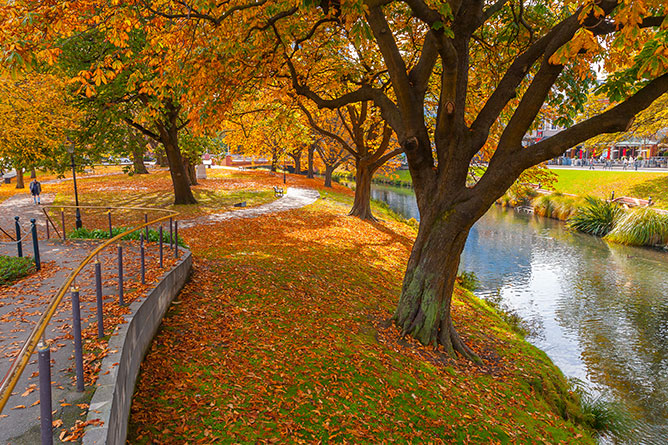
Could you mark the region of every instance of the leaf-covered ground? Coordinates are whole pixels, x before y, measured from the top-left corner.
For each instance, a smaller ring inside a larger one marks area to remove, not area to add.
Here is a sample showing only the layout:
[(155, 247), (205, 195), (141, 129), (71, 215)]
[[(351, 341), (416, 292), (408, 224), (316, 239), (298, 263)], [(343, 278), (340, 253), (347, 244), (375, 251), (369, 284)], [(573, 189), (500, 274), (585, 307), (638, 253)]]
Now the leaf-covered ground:
[[(181, 233), (194, 252), (195, 270), (191, 281), (170, 309), (144, 361), (132, 408), (129, 441), (135, 443), (302, 442), (527, 442), (591, 442), (589, 434), (572, 423), (580, 414), (563, 378), (543, 354), (518, 337), (485, 303), (458, 289), (454, 306), (455, 321), (464, 337), (485, 360), (483, 368), (445, 357), (436, 351), (399, 338), (399, 333), (389, 321), (399, 295), (402, 276), (415, 232), (377, 208), (381, 223), (368, 223), (347, 216), (351, 195), (340, 190), (321, 192), (325, 199), (301, 210), (189, 229)], [(304, 185), (316, 183), (300, 179)]]

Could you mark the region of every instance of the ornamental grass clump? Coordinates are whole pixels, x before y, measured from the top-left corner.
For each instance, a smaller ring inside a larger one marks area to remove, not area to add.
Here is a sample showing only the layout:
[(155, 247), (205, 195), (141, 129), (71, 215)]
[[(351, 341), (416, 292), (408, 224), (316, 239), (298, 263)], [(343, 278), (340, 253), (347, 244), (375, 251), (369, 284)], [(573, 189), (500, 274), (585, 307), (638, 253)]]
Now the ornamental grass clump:
[(586, 199), (586, 204), (578, 209), (578, 210), (568, 221), (569, 226), (581, 232), (601, 237), (605, 236), (612, 231), (616, 224), (624, 214), (623, 210), (618, 204), (589, 196), (584, 199)]
[(552, 195), (543, 195), (533, 200), (532, 205), (533, 203), (534, 209), (534, 214), (552, 219), (552, 215), (555, 209), (555, 198), (554, 194)]
[(642, 246), (654, 246), (668, 243), (668, 215), (660, 214), (647, 206), (633, 211), (624, 216), (607, 236), (606, 239), (612, 242), (629, 245)]

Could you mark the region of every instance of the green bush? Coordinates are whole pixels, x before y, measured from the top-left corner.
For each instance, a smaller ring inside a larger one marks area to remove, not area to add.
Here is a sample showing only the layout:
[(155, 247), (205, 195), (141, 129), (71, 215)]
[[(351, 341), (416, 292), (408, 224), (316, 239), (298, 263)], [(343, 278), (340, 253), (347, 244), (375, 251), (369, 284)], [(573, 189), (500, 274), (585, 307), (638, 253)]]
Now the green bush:
[(6, 285), (26, 276), (35, 271), (35, 264), (33, 258), (27, 257), (13, 257), (0, 255), (0, 285)]
[[(68, 235), (69, 238), (74, 239), (109, 239), (109, 230), (80, 228), (73, 231)], [(141, 229), (124, 236), (120, 239), (127, 240), (140, 240), (140, 233), (145, 233), (145, 229)], [(147, 242), (159, 242), (159, 232), (153, 229), (149, 229)], [(116, 236), (130, 229), (129, 227), (116, 227), (112, 229), (112, 235)], [(170, 235), (168, 231), (163, 231), (163, 243), (170, 243)], [(179, 246), (186, 247), (185, 243), (179, 235), (178, 240)]]
[(581, 410), (584, 423), (600, 434), (611, 435), (618, 439), (624, 439), (633, 428), (634, 422), (629, 412), (621, 405), (617, 403), (609, 401), (598, 395), (594, 395), (588, 390), (583, 382), (572, 377), (569, 382), (573, 392), (579, 396)]
[(606, 239), (610, 241), (622, 244), (640, 246), (653, 246), (668, 243), (668, 215), (659, 214), (649, 207), (636, 209), (622, 217), (612, 231), (607, 235)]
[(479, 285), (479, 280), (474, 272), (462, 271), (458, 276), (458, 281), (461, 287), (468, 290), (473, 292), (478, 289)]
[(624, 211), (615, 203), (589, 196), (585, 198), (587, 203), (577, 211), (568, 221), (569, 226), (579, 231), (601, 237), (605, 236), (612, 231), (619, 219), (624, 215)]

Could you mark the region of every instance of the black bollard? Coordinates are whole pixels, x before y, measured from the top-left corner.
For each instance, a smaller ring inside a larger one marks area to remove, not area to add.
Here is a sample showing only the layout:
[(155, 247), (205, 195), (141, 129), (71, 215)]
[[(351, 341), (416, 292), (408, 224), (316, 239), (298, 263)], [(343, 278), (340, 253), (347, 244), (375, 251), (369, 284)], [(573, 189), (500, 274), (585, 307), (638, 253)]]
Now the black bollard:
[(169, 222), (169, 234), (170, 232), (169, 241), (169, 245), (170, 249), (173, 249), (173, 218), (170, 217)]
[(111, 209), (108, 209), (108, 220), (109, 234), (109, 238), (111, 238), (113, 237), (112, 220)]
[(66, 239), (65, 221), (65, 217), (64, 212), (65, 211), (61, 210), (61, 219), (63, 234), (63, 241), (67, 240)]
[(124, 306), (123, 291), (123, 257), (122, 246), (119, 244), (117, 249), (118, 253), (118, 282), (119, 304)]
[(36, 269), (38, 272), (41, 268), (41, 262), (40, 258), (39, 245), (37, 233), (36, 219), (32, 217), (31, 222), (31, 234), (33, 243), (34, 259)]
[(163, 266), (163, 228), (161, 225), (159, 228), (159, 267), (162, 268)]
[(15, 225), (16, 235), (17, 251), (18, 257), (23, 257), (22, 242), (21, 230), (19, 222), (19, 216), (15, 216)]
[(76, 288), (72, 288), (71, 295), (72, 301), (73, 323), (73, 332), (75, 351), (75, 362), (77, 391), (82, 392), (84, 391), (84, 381), (83, 358), (82, 348), (81, 325), (79, 290)]
[(175, 256), (178, 260), (179, 256), (178, 239), (178, 221), (174, 221), (174, 238), (175, 236), (174, 243)]
[(52, 402), (51, 383), (50, 347), (41, 341), (38, 346), (39, 387), (40, 399), (41, 440), (41, 445), (49, 445), (53, 444)]
[(144, 284), (146, 283), (145, 276), (145, 253), (144, 238), (143, 233), (140, 233), (140, 267), (141, 283)]
[(96, 294), (97, 316), (97, 324), (98, 338), (102, 338), (104, 335), (103, 312), (102, 285), (101, 263), (96, 259), (95, 266), (95, 276)]
[[(149, 228), (147, 225), (145, 228), (145, 238), (148, 243), (149, 240)], [(145, 224), (148, 224), (148, 216), (146, 213), (144, 216), (144, 220)]]
[(49, 222), (47, 218), (46, 223), (46, 237), (48, 241), (50, 239), (50, 235)]

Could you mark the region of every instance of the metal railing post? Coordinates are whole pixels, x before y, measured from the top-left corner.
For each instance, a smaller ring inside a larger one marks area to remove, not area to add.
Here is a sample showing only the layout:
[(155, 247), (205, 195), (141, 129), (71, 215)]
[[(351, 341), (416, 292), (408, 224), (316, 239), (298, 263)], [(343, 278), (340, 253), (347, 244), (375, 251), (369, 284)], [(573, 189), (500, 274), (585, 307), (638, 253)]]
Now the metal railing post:
[(169, 245), (170, 249), (173, 249), (173, 219), (171, 216), (169, 219), (169, 234), (170, 232), (169, 241)]
[(17, 251), (18, 257), (23, 257), (22, 241), (21, 230), (19, 222), (19, 216), (14, 216), (15, 222), (16, 239), (17, 247)]
[(71, 294), (73, 318), (73, 332), (75, 351), (75, 359), (76, 381), (77, 391), (82, 392), (84, 391), (84, 380), (83, 357), (82, 345), (81, 328), (80, 301), (78, 288), (72, 288)]
[(64, 210), (61, 210), (61, 220), (63, 233), (62, 238), (63, 236), (63, 241), (66, 241), (66, 236), (65, 219)]
[(53, 445), (52, 401), (51, 378), (50, 347), (41, 341), (38, 346), (39, 387), (40, 401), (41, 440), (41, 445)]
[(46, 239), (48, 240), (50, 239), (50, 235), (49, 222), (47, 218), (46, 223)]
[(175, 256), (178, 260), (179, 256), (178, 235), (178, 221), (174, 221), (174, 237), (175, 235), (174, 244)]
[(120, 243), (117, 248), (118, 256), (118, 282), (119, 304), (124, 306), (123, 291), (123, 253), (122, 246)]
[[(145, 238), (148, 243), (149, 240), (149, 228), (147, 225), (145, 228)], [(145, 224), (148, 224), (148, 214), (144, 214), (144, 220)]]
[(112, 217), (111, 213), (111, 209), (108, 209), (108, 220), (109, 234), (109, 238), (112, 238), (113, 236)]
[(141, 284), (145, 284), (146, 283), (145, 276), (145, 254), (144, 237), (143, 233), (140, 233), (140, 266)]
[(163, 266), (163, 229), (162, 224), (159, 228), (159, 267), (162, 268)]
[(40, 257), (39, 244), (37, 232), (36, 219), (32, 217), (31, 222), (31, 233), (33, 245), (34, 259), (36, 269), (38, 272), (41, 268), (41, 262)]
[(95, 268), (95, 277), (96, 295), (97, 317), (97, 326), (98, 338), (104, 337), (103, 309), (102, 288), (102, 284), (101, 263), (97, 259), (94, 266)]

